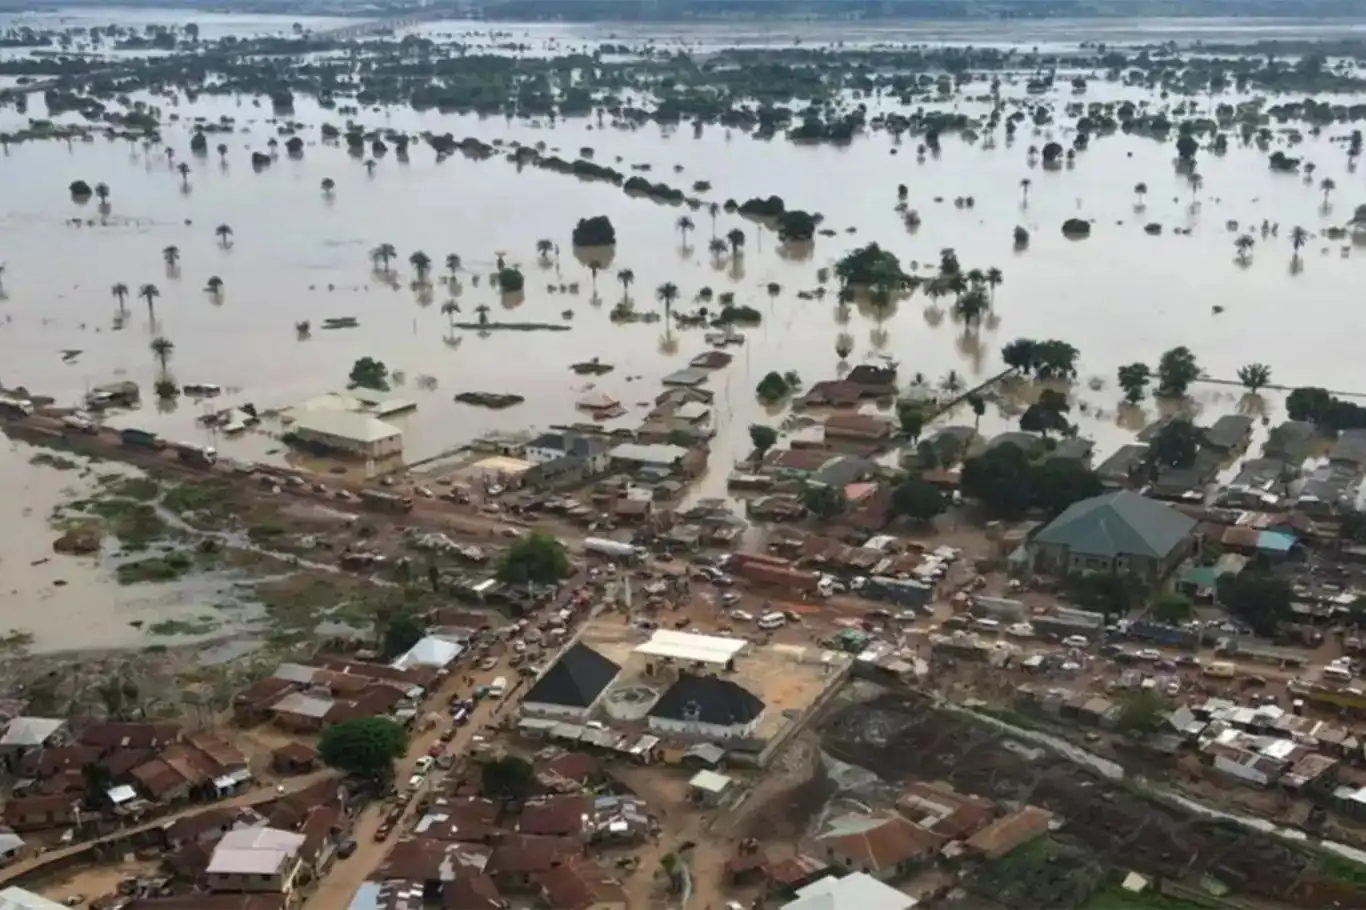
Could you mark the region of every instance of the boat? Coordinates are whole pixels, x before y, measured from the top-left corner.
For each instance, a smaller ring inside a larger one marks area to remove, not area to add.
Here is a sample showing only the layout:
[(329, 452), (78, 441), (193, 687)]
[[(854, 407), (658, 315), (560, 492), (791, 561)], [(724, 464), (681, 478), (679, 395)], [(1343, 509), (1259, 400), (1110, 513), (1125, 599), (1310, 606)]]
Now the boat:
[(181, 387), (183, 393), (190, 396), (209, 397), (220, 395), (222, 392), (222, 387), (215, 384), (187, 383)]

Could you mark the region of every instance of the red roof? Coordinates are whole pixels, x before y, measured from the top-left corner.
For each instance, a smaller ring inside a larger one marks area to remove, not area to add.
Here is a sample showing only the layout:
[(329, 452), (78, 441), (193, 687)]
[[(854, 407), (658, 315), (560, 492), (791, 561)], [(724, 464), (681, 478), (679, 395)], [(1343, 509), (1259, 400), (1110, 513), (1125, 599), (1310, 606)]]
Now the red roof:
[(542, 888), (544, 900), (552, 910), (584, 910), (595, 905), (610, 903), (626, 904), (626, 894), (621, 885), (607, 876), (601, 868), (586, 862), (566, 864), (539, 874), (537, 879)]

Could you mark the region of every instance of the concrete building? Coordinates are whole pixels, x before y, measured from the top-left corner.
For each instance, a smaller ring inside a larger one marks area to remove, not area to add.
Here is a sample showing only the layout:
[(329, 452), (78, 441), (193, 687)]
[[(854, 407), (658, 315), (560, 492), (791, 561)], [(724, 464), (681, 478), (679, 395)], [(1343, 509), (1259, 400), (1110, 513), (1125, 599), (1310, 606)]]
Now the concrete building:
[(206, 873), (209, 889), (216, 892), (290, 893), (302, 864), (302, 851), (306, 838), (304, 834), (266, 827), (238, 829), (227, 832), (214, 848)]
[(14, 886), (0, 890), (0, 910), (66, 910), (65, 905), (48, 899), (22, 888)]
[(1164, 578), (1192, 551), (1195, 521), (1168, 505), (1122, 490), (1075, 503), (1040, 531), (1031, 543), (1036, 569), (1058, 575), (1087, 571), (1108, 572), (1128, 572), (1154, 579)]
[(586, 717), (620, 672), (620, 666), (586, 645), (575, 642), (531, 687), (522, 700), (522, 710), (528, 714), (568, 718)]
[(536, 465), (544, 464), (567, 458), (583, 460), (587, 474), (599, 474), (607, 471), (610, 460), (608, 456), (610, 445), (606, 439), (567, 432), (546, 432), (526, 444), (525, 459)]
[(917, 900), (885, 884), (868, 874), (860, 871), (841, 877), (827, 876), (797, 890), (797, 899), (784, 905), (782, 910), (913, 910), (918, 904)]
[(366, 458), (380, 458), (401, 454), (403, 447), (402, 432), (395, 427), (367, 414), (328, 409), (297, 411), (290, 431), (302, 443)]
[(681, 672), (676, 680), (651, 708), (647, 716), (649, 729), (663, 735), (679, 735), (717, 741), (753, 736), (765, 708), (764, 702), (748, 690), (731, 680), (715, 676), (701, 676)]

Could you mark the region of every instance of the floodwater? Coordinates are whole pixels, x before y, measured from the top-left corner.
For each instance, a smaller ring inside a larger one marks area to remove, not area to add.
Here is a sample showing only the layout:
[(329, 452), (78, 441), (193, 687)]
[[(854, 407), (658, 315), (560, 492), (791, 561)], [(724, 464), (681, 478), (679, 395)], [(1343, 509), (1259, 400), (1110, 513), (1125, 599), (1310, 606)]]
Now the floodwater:
[[(113, 142), (21, 144), (0, 158), (0, 236), (6, 297), (0, 304), (0, 381), (74, 403), (90, 386), (127, 376), (150, 390), (157, 366), (148, 343), (157, 334), (175, 343), (170, 369), (180, 382), (216, 383), (234, 390), (214, 403), (283, 407), (343, 386), (353, 360), (372, 355), (406, 376), (396, 393), (418, 401), (418, 411), (398, 419), (410, 461), (495, 431), (518, 431), (586, 419), (573, 405), (591, 385), (621, 400), (637, 423), (664, 376), (707, 348), (700, 331), (675, 331), (671, 348), (660, 324), (612, 325), (607, 314), (621, 294), (615, 271), (632, 268), (637, 308), (652, 308), (657, 285), (676, 283), (682, 312), (702, 287), (731, 292), (766, 316), (729, 367), (711, 376), (719, 434), (701, 494), (720, 492), (730, 463), (747, 453), (749, 423), (783, 420), (754, 401), (753, 387), (768, 370), (797, 370), (807, 384), (837, 376), (836, 337), (845, 330), (855, 341), (851, 363), (884, 356), (937, 384), (953, 371), (967, 386), (1000, 370), (999, 347), (1017, 337), (1062, 338), (1082, 351), (1075, 418), (1103, 456), (1130, 433), (1115, 424), (1115, 367), (1188, 344), (1210, 375), (1229, 378), (1245, 362), (1266, 361), (1279, 384), (1366, 388), (1366, 364), (1355, 354), (1366, 317), (1356, 303), (1359, 266), (1334, 243), (1316, 237), (1305, 250), (1302, 274), (1290, 274), (1290, 228), (1341, 225), (1361, 198), (1334, 128), (1293, 148), (1340, 186), (1327, 209), (1316, 186), (1268, 171), (1262, 151), (1235, 146), (1222, 158), (1201, 154), (1197, 195), (1173, 168), (1174, 146), (1119, 134), (1094, 140), (1072, 168), (1049, 172), (1027, 165), (1026, 148), (1067, 135), (1045, 132), (989, 149), (945, 136), (941, 155), (917, 163), (914, 146), (875, 132), (845, 148), (756, 141), (720, 128), (622, 131), (584, 119), (546, 125), (397, 109), (364, 115), (366, 126), (538, 143), (572, 159), (583, 145), (623, 172), (648, 162), (651, 177), (687, 190), (696, 179), (712, 182), (708, 201), (778, 194), (791, 206), (820, 212), (837, 236), (817, 238), (810, 259), (797, 262), (755, 223), (722, 213), (717, 233), (740, 226), (749, 238), (739, 279), (705, 252), (713, 228), (706, 213), (632, 198), (610, 185), (458, 155), (438, 164), (430, 147), (416, 143), (406, 164), (387, 154), (369, 178), (360, 160), (318, 142), (320, 123), (344, 121), (299, 97), (294, 119), (307, 124), (305, 155), (253, 173), (249, 153), (267, 149), (270, 109), (247, 98), (207, 97), (168, 108), (165, 143), (193, 168), (186, 187), (160, 150)], [(944, 247), (956, 248), (964, 268), (1001, 268), (995, 320), (974, 336), (946, 317), (932, 326), (923, 294), (901, 301), (879, 321), (868, 308), (852, 308), (848, 326), (839, 324), (832, 286), (825, 300), (799, 300), (796, 292), (816, 288), (816, 270), (870, 240), (909, 260), (933, 264)], [(49, 646), (127, 593), (56, 592), (39, 608), (25, 550), (45, 551), (50, 534), (40, 527), (59, 483), (26, 464), (29, 452), (0, 452), (0, 470), (24, 483), (35, 518), (6, 524), (0, 570), (0, 627), (34, 628)], [(434, 282), (428, 301), (409, 287), (408, 254), (420, 248), (440, 275), (447, 252), (464, 258), (459, 319), (488, 303), (492, 318), (557, 323), (572, 309), (569, 332), (447, 336), (446, 287)], [(1176, 37), (1171, 24), (1129, 22), (1066, 32), (1064, 23), (1027, 25), (1026, 43), (1153, 42)], [(579, 217), (610, 216), (619, 241), (593, 301), (589, 272), (570, 255), (570, 231)], [(1313, 35), (1316, 25), (1182, 21), (1180, 36), (1226, 41)], [(170, 414), (151, 404), (119, 420), (186, 441), (211, 441), (195, 420), (202, 408), (183, 398)], [(237, 119), (226, 164), (189, 155), (189, 119)], [(486, 281), (499, 251), (528, 274), (525, 301), (508, 312)], [(908, 29), (851, 28), (846, 41), (970, 40), (965, 25)], [(517, 25), (506, 30), (568, 45), (633, 33), (627, 29)], [(142, 302), (130, 297), (127, 327), (113, 332), (115, 282), (158, 285), (155, 331)], [(472, 389), (525, 395), (522, 406), (495, 412), (454, 403), (453, 395)], [(72, 202), (66, 187), (74, 179), (110, 184), (110, 213)], [(367, 251), (383, 241), (398, 247), (398, 290), (373, 275)], [(1202, 385), (1195, 395), (1206, 416), (1237, 407), (1240, 389)], [(274, 439), (212, 440), (227, 455), (260, 459)], [(905, 183), (924, 224), (909, 234), (895, 209), (897, 183)], [(590, 382), (570, 372), (570, 364), (594, 357), (616, 364), (616, 371)], [(1246, 230), (1259, 238), (1249, 267), (1234, 264), (1233, 238)], [(1095, 220), (1090, 239), (1070, 242), (1058, 229), (1069, 216)], [(560, 270), (537, 263), (535, 242), (544, 236), (561, 245)], [(242, 31), (287, 30), (291, 18), (244, 17)], [(228, 29), (231, 18), (154, 13), (146, 21), (199, 21)], [(1086, 100), (1143, 96), (1094, 81)], [(328, 332), (318, 327), (327, 316), (356, 316), (362, 328)], [(1021, 223), (1034, 235), (1027, 253), (1013, 252), (1010, 232)], [(681, 213), (698, 223), (685, 252), (674, 225)], [(181, 249), (179, 274), (169, 277), (160, 251), (170, 244)], [(668, 34), (703, 45), (720, 33), (701, 28)], [(1254, 227), (1265, 218), (1280, 224), (1280, 237), (1262, 240)], [(1009, 428), (1014, 420), (988, 412), (984, 433)], [(202, 290), (212, 274), (226, 283), (220, 303)], [(579, 282), (579, 295), (548, 293), (547, 283)], [(1147, 210), (1136, 214), (1133, 185), (1148, 184)], [(213, 230), (222, 222), (233, 228), (233, 245), (220, 247)], [(0, 130), (23, 121), (12, 109), (0, 112)], [(1052, 100), (1059, 106), (1073, 99), (1064, 79)], [(293, 325), (308, 319), (312, 338), (298, 341)], [(1020, 180), (1031, 178), (1028, 209), (1021, 209)], [(331, 201), (318, 188), (324, 176), (338, 183)], [(1149, 220), (1168, 228), (1159, 238), (1141, 231)], [(41, 98), (32, 97), (28, 117), (44, 117)], [(974, 208), (954, 208), (955, 196), (973, 196)], [(975, 43), (1005, 36), (992, 24)], [(826, 41), (847, 36), (824, 27)]]

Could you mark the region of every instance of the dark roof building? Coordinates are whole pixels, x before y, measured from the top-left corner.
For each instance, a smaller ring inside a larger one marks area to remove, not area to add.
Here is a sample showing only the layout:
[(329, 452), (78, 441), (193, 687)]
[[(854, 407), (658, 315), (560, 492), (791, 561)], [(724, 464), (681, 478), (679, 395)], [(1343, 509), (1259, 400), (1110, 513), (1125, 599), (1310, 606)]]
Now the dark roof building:
[(1210, 427), (1204, 431), (1204, 446), (1219, 452), (1230, 452), (1244, 447), (1250, 439), (1255, 422), (1251, 416), (1237, 414), (1229, 414), (1221, 417)]
[(523, 699), (523, 709), (535, 713), (583, 713), (592, 707), (620, 672), (620, 666), (582, 643), (575, 643), (535, 682)]
[(1126, 490), (1122, 490), (1075, 503), (1040, 531), (1031, 543), (1034, 553), (1045, 569), (1064, 574), (1079, 571), (1126, 571), (1155, 576), (1165, 575), (1190, 548), (1195, 521), (1176, 509)]
[(765, 704), (761, 699), (733, 681), (715, 676), (703, 676), (681, 673), (649, 711), (648, 718), (651, 727), (668, 731), (711, 733), (719, 735), (748, 735), (764, 712)]

